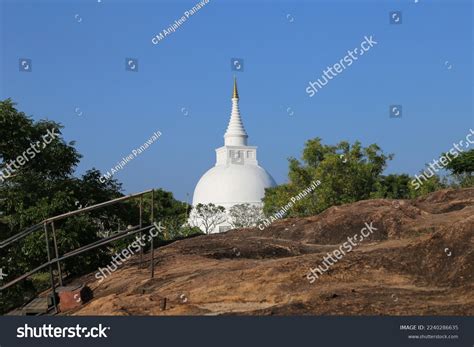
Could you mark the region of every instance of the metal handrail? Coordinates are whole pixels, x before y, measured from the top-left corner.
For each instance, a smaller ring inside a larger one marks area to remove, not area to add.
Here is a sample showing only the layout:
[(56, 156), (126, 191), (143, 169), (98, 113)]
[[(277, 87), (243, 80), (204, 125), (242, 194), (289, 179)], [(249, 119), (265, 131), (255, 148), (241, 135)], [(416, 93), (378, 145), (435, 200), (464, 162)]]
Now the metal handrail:
[[(7, 239), (0, 242), (0, 248), (3, 248), (27, 236), (41, 228), (43, 226), (44, 228), (48, 261), (45, 263), (7, 283), (0, 287), (0, 292), (23, 280), (43, 269), (49, 266), (52, 292), (55, 293), (55, 284), (52, 266), (57, 263), (59, 279), (59, 284), (62, 285), (62, 275), (60, 263), (62, 261), (107, 244), (152, 228), (154, 220), (154, 189), (153, 189), (134, 194), (131, 194), (91, 206), (59, 215), (46, 219), (39, 223)], [(60, 258), (56, 237), (54, 222), (65, 218), (115, 204), (136, 197), (140, 197), (140, 202), (139, 207), (140, 211), (139, 218), (139, 225), (123, 230), (118, 233), (103, 239), (98, 240), (64, 254)], [(143, 208), (143, 195), (151, 193), (151, 217), (150, 225), (144, 227), (142, 222)], [(51, 224), (54, 249), (55, 253), (53, 259), (51, 258), (47, 225)], [(53, 294), (53, 303), (57, 314), (57, 307), (56, 298)], [(151, 276), (153, 277), (155, 267), (151, 266), (152, 271)], [(150, 262), (154, 261), (153, 253)], [(141, 249), (141, 259), (143, 250)]]
[(135, 230), (136, 230), (140, 227), (139, 226), (135, 226), (131, 228), (121, 231), (113, 235), (103, 238), (84, 246), (78, 248), (63, 255), (67, 255), (72, 254), (76, 252), (80, 252), (83, 249), (87, 247), (93, 246), (97, 244), (101, 244), (102, 245), (107, 243), (109, 242), (104, 242), (109, 240), (114, 241), (117, 239), (121, 239), (120, 238), (119, 236), (126, 235), (133, 235)]
[(134, 197), (138, 197), (148, 193), (152, 193), (152, 190), (148, 190), (140, 193), (132, 194), (131, 194), (118, 198), (101, 203), (83, 208), (78, 210), (76, 210), (69, 212), (56, 216), (49, 218), (43, 221), (47, 223), (55, 221), (78, 214), (90, 211), (99, 208), (104, 207), (123, 201)]
[(12, 236), (7, 239), (0, 242), (0, 249), (5, 247), (16, 241), (25, 237), (37, 230), (41, 228), (45, 223), (49, 223), (58, 220), (62, 219), (78, 214), (90, 211), (99, 208), (107, 206), (135, 197), (141, 196), (145, 194), (149, 193), (153, 190), (148, 190), (141, 193), (131, 194), (118, 198), (77, 210), (72, 211), (56, 216), (46, 219), (35, 225), (26, 229), (23, 231)]
[(27, 236), (35, 231), (39, 229), (43, 226), (43, 222), (41, 222), (24, 230), (2, 241), (0, 241), (0, 249), (5, 247), (10, 244), (15, 242), (18, 240)]
[(95, 242), (77, 249), (73, 251), (69, 252), (58, 258), (54, 258), (47, 262), (30, 271), (7, 283), (0, 287), (0, 291), (8, 288), (13, 285), (43, 269), (56, 263), (99, 247), (103, 246), (107, 244), (135, 234), (144, 231), (153, 227), (153, 225), (149, 225), (140, 229), (136, 229), (130, 232), (124, 233), (120, 235), (116, 234), (106, 239), (102, 239), (100, 243)]

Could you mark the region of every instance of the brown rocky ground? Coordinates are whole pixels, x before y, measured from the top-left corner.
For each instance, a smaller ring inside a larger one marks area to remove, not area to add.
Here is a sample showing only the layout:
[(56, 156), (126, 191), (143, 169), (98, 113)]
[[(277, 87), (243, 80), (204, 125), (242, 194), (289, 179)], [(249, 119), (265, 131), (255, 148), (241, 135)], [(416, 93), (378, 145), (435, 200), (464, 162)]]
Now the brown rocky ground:
[[(474, 189), (458, 190), (443, 190), (417, 200), (369, 200), (331, 208), (316, 216), (281, 220), (262, 231), (256, 228), (235, 230), (221, 234), (201, 236), (178, 241), (156, 250), (155, 278), (150, 280), (148, 263), (140, 265), (136, 256), (100, 284), (92, 274), (76, 280), (88, 284), (94, 292), (94, 299), (71, 314), (80, 315), (213, 315), (226, 314), (249, 315), (474, 315)], [(359, 233), (365, 222), (373, 222), (376, 231), (311, 284), (306, 277), (310, 268), (321, 264), (323, 256), (337, 248), (350, 236)], [(163, 298), (167, 298), (166, 309), (162, 310)]]

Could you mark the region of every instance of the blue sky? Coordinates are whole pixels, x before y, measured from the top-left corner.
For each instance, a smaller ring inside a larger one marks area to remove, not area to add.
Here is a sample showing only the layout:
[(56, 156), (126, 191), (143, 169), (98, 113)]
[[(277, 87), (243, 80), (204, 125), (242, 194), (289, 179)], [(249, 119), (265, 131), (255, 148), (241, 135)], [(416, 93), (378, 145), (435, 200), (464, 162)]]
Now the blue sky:
[[(11, 97), (21, 110), (37, 119), (47, 118), (63, 123), (65, 140), (74, 140), (83, 157), (77, 175), (94, 166), (104, 172), (152, 136), (154, 131), (161, 131), (162, 137), (115, 176), (123, 183), (125, 192), (135, 192), (159, 186), (173, 192), (178, 199), (189, 199), (200, 176), (216, 162), (214, 149), (221, 146), (230, 113), (232, 80), (234, 73), (238, 78), (241, 112), (251, 145), (257, 145), (260, 164), (281, 184), (287, 180), (287, 157), (299, 156), (306, 140), (320, 136), (326, 144), (359, 140), (365, 145), (377, 142), (386, 153), (395, 153), (395, 158), (388, 166), (387, 172), (414, 174), (465, 136), (474, 125), (473, 106), (473, 6), (471, 1), (452, 0), (301, 1), (234, 1), (212, 0), (156, 46), (150, 40), (199, 1), (116, 1), (112, 0), (50, 1), (1, 0), (0, 99)], [(378, 44), (310, 99), (305, 91), (308, 82), (317, 79), (328, 66), (338, 62), (350, 49), (359, 46), (365, 35), (372, 35)], [(230, 60), (235, 57), (244, 59), (244, 71), (232, 72)], [(19, 58), (32, 59), (32, 72), (19, 72)], [(138, 58), (138, 72), (125, 71), (125, 58)], [(402, 105), (402, 118), (389, 118), (389, 105)], [(389, 24), (390, 11), (402, 11), (402, 24)]]

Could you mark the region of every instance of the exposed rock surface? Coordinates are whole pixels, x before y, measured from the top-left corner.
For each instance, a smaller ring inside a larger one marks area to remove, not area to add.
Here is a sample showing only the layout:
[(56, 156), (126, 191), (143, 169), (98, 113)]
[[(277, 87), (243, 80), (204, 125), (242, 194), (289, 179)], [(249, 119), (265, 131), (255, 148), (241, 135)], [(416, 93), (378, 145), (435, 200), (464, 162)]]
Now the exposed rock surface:
[[(277, 315), (474, 315), (474, 189), (444, 190), (416, 200), (369, 200), (331, 208), (316, 216), (277, 221), (262, 231), (257, 228), (234, 230), (220, 234), (201, 236), (178, 241), (155, 251), (155, 278), (150, 280), (148, 262), (140, 266), (138, 257), (134, 257), (100, 284), (92, 274), (76, 280), (88, 284), (94, 292), (94, 300), (71, 314), (84, 315), (216, 315), (220, 314)], [(310, 268), (321, 264), (325, 255), (336, 249), (351, 236), (359, 233), (365, 222), (372, 223), (377, 230), (331, 267), (311, 285), (306, 277)], [(164, 298), (166, 298), (166, 309), (162, 311)]]

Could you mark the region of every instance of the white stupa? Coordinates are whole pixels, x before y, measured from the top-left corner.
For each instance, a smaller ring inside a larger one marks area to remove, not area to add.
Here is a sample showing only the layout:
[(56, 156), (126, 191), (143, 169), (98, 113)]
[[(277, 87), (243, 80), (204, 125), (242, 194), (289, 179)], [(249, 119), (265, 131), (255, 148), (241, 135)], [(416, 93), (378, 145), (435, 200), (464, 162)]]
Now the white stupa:
[[(257, 147), (247, 145), (248, 136), (245, 130), (239, 111), (239, 99), (236, 80), (234, 79), (232, 102), (232, 109), (229, 123), (224, 136), (224, 146), (216, 149), (216, 164), (202, 176), (195, 188), (193, 198), (193, 206), (211, 203), (225, 207), (227, 212), (232, 205), (247, 203), (261, 207), (263, 204), (261, 200), (264, 196), (265, 189), (276, 185), (275, 181), (267, 171), (257, 164)], [(211, 233), (227, 231), (231, 226), (228, 220), (215, 226)], [(189, 224), (203, 228), (192, 212)]]

